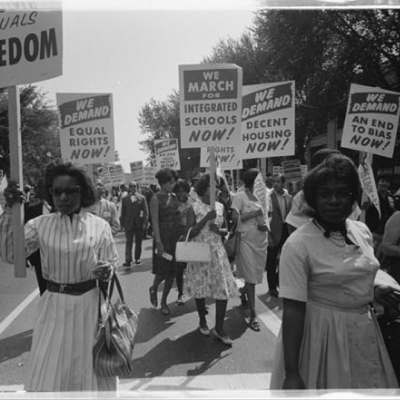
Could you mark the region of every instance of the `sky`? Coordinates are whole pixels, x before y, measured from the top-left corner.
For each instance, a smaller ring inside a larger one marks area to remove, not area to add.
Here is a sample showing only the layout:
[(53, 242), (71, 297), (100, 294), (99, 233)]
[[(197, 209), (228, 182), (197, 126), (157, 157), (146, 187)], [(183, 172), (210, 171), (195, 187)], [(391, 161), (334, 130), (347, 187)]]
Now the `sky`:
[(145, 160), (147, 156), (140, 148), (139, 141), (146, 137), (140, 133), (138, 118), (140, 109), (153, 98), (158, 101), (167, 100), (168, 95), (179, 88), (178, 66), (182, 64), (199, 64), (204, 57), (210, 55), (220, 39), (237, 39), (252, 25), (256, 3), (252, 1), (238, 1), (235, 6), (224, 0), (210, 2), (185, 0), (186, 2), (165, 0), (161, 3), (156, 0), (136, 1), (128, 0), (108, 2), (104, 1), (74, 0), (63, 0), (63, 76), (36, 83), (43, 91), (50, 102), (56, 104), (55, 93), (112, 93), (114, 117), (115, 147), (119, 154), (121, 163), (126, 173), (130, 171), (129, 162)]

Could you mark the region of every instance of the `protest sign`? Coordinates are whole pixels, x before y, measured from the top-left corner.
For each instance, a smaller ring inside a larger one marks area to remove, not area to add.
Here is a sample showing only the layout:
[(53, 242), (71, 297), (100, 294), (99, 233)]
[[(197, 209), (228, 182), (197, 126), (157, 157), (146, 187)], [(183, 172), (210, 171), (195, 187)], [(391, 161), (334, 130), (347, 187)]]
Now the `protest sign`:
[(139, 161), (135, 162), (131, 162), (130, 165), (132, 180), (136, 182), (137, 183), (142, 183), (144, 180), (144, 170), (143, 161)]
[(377, 210), (380, 218), (381, 218), (381, 214), (379, 197), (373, 173), (371, 162), (372, 153), (371, 156), (367, 156), (360, 164), (358, 168), (358, 172), (362, 187), (364, 193), (375, 207)]
[(285, 82), (243, 86), (242, 111), (242, 146), (241, 159), (247, 159), (294, 155), (295, 151), (295, 114), (294, 97), (295, 85), (294, 81), (289, 81)]
[(125, 176), (124, 171), (122, 165), (116, 164), (112, 165), (108, 166), (110, 177), (110, 182), (111, 186), (118, 186), (124, 183), (125, 181)]
[[(224, 170), (237, 169), (243, 169), (243, 162), (239, 156), (240, 150), (240, 146), (218, 146), (214, 148), (215, 154), (218, 156), (220, 164)], [(201, 148), (200, 157), (200, 167), (205, 168), (210, 167), (210, 153), (209, 148)]]
[(156, 164), (159, 169), (170, 168), (176, 170), (180, 170), (180, 164), (178, 143), (178, 139), (162, 139), (158, 140), (154, 140), (154, 148), (156, 159)]
[(112, 94), (83, 94), (57, 93), (56, 95), (59, 112), (59, 125), (60, 131), (61, 153), (63, 158), (75, 163), (91, 164), (109, 162), (115, 161), (114, 137), (113, 115), (112, 108)]
[(282, 161), (283, 173), (286, 179), (291, 181), (300, 180), (302, 179), (302, 171), (301, 164), (299, 159), (295, 159), (293, 160), (286, 160)]
[(195, 148), (213, 146), (240, 145), (241, 113), (242, 69), (234, 64), (201, 64), (197, 65), (183, 65), (179, 66), (181, 148)]
[(9, 2), (0, 3), (0, 24), (1, 28), (0, 47), (0, 88), (46, 80), (63, 74), (62, 73), (63, 38), (61, 2)]
[(269, 217), (270, 207), (270, 198), (267, 194), (267, 189), (263, 178), (260, 172), (256, 177), (255, 181), (254, 182), (254, 187), (253, 192), (256, 197), (259, 201), (260, 202), (263, 213), (264, 218), (263, 218), (266, 225), (267, 225), (268, 229), (270, 229)]
[(395, 144), (398, 124), (400, 113), (400, 93), (385, 90), (380, 88), (351, 84), (346, 116), (343, 131), (341, 146), (363, 152), (366, 152), (390, 158), (392, 158)]
[(98, 176), (98, 177), (106, 188), (111, 188), (111, 178), (109, 168), (108, 166), (102, 166), (97, 168)]
[(155, 177), (156, 172), (157, 174), (158, 168), (154, 167), (144, 167), (144, 176), (143, 181), (147, 183), (148, 184), (157, 184), (158, 182), (156, 178)]
[(283, 174), (283, 167), (281, 166), (274, 166), (273, 165), (272, 170), (273, 175), (279, 174)]

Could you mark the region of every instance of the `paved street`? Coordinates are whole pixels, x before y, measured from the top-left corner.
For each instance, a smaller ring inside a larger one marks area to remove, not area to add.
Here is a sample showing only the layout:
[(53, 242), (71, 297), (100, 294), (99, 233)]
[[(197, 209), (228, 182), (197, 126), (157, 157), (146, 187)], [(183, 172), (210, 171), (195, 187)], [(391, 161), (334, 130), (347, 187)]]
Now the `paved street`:
[[(248, 328), (243, 317), (239, 298), (229, 302), (226, 318), (226, 330), (235, 341), (232, 348), (228, 348), (211, 338), (204, 337), (197, 331), (198, 319), (194, 301), (189, 298), (184, 306), (176, 306), (177, 293), (176, 288), (172, 289), (168, 300), (171, 313), (169, 317), (163, 316), (160, 311), (151, 306), (148, 296), (148, 289), (152, 282), (153, 276), (151, 272), (151, 240), (144, 240), (143, 247), (142, 265), (126, 271), (123, 267), (119, 268), (120, 278), (128, 305), (139, 313), (139, 327), (135, 349), (136, 357), (133, 373), (128, 377), (120, 380), (119, 391), (192, 391), (208, 389), (213, 390), (264, 390), (268, 388), (273, 361), (276, 339), (280, 327), (281, 307), (281, 300), (269, 297), (266, 280), (257, 287), (257, 310), (261, 324), (261, 332), (256, 333)], [(35, 275), (32, 270), (27, 270), (27, 278), (14, 278), (13, 266), (0, 265), (0, 391), (23, 391), (23, 384), (32, 336), (32, 330), (39, 301)], [(125, 238), (121, 232), (116, 238), (119, 253), (123, 258)], [(215, 306), (210, 300), (208, 319), (210, 328), (214, 326)], [(158, 294), (160, 299), (162, 289), (160, 285)]]

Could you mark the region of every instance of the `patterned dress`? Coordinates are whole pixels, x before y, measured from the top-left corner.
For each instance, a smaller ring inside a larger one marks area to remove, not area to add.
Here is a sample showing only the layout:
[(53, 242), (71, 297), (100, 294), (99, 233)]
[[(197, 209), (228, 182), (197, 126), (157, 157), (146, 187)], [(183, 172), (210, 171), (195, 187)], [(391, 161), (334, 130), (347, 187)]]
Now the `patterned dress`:
[[(185, 285), (185, 291), (188, 296), (198, 298), (204, 298), (208, 297), (220, 300), (225, 300), (239, 296), (237, 287), (225, 249), (220, 236), (210, 231), (209, 227), (210, 221), (205, 226), (197, 236), (191, 240), (195, 242), (209, 243), (211, 246), (211, 263), (188, 263), (187, 267)], [(200, 199), (192, 204), (193, 209), (196, 216), (196, 224), (211, 210), (210, 205), (205, 204)], [(223, 222), (223, 204), (216, 202), (217, 217), (215, 221), (220, 227)]]
[(170, 261), (156, 254), (155, 253), (156, 245), (154, 240), (153, 243), (153, 266), (152, 270), (153, 274), (157, 275), (163, 278), (168, 278), (176, 275), (175, 251), (177, 242), (180, 236), (180, 221), (179, 202), (176, 195), (174, 193), (166, 194), (160, 192), (156, 194), (158, 201), (158, 221), (161, 241), (164, 248), (164, 252), (174, 257), (172, 261)]

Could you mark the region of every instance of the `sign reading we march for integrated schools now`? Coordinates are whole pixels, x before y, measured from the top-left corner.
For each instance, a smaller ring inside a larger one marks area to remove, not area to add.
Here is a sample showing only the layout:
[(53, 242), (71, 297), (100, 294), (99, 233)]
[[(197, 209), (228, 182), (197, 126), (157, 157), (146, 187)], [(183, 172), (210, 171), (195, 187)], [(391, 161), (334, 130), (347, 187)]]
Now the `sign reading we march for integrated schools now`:
[(181, 148), (195, 148), (213, 146), (230, 146), (240, 144), (241, 115), (242, 69), (234, 64), (202, 64), (198, 65), (183, 65), (179, 66)]
[(114, 132), (112, 106), (112, 94), (84, 94), (58, 93), (56, 95), (59, 113), (61, 152), (63, 158), (77, 163), (89, 164), (109, 162), (115, 161), (114, 137)]
[(400, 111), (400, 93), (385, 90), (378, 88), (352, 84), (350, 90), (347, 112), (344, 126), (341, 144), (344, 147), (364, 152), (371, 153), (390, 158), (392, 158), (395, 144)]
[(46, 80), (63, 74), (62, 73), (63, 39), (61, 2), (0, 2), (0, 9), (0, 88)]
[(241, 158), (246, 159), (294, 155), (295, 151), (295, 108), (294, 101), (295, 81), (289, 81), (285, 82), (243, 86), (242, 111), (242, 135)]
[(180, 170), (180, 164), (178, 143), (178, 139), (161, 139), (157, 140), (154, 140), (154, 148), (156, 160), (156, 164), (158, 169), (169, 168), (176, 170)]

